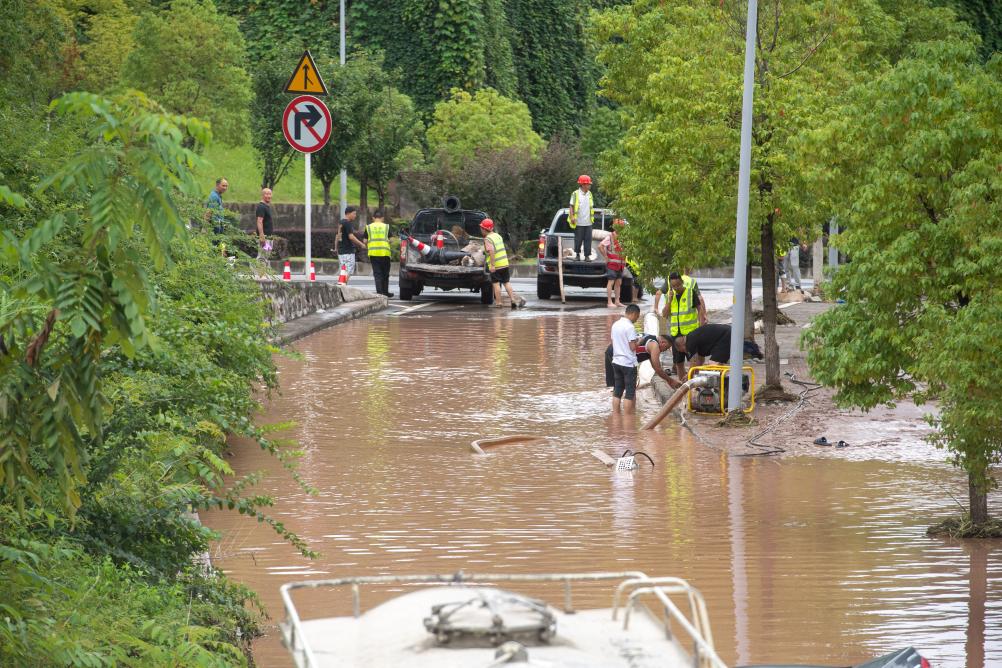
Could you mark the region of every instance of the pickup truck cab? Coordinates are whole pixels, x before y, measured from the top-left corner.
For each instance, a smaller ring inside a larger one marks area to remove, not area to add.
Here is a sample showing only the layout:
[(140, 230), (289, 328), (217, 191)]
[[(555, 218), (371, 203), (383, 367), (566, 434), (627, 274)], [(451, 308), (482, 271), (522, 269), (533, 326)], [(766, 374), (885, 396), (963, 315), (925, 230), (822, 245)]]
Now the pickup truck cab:
[[(493, 304), (493, 291), (489, 276), (484, 266), (460, 264), (457, 260), (463, 256), (461, 250), (472, 241), (482, 242), (479, 223), (488, 217), (485, 212), (453, 208), (429, 208), (419, 210), (401, 236), (401, 245), (399, 279), (399, 298), (408, 301), (423, 291), (425, 287), (435, 287), (445, 290), (467, 290), (480, 293), (482, 304)], [(442, 251), (425, 256), (404, 237), (409, 237), (433, 248), (437, 247), (434, 237), (440, 232), (444, 238)]]
[[(597, 250), (599, 241), (592, 239), (592, 257), (587, 260), (575, 261), (572, 257), (566, 257), (567, 249), (574, 249), (574, 230), (568, 225), (568, 208), (563, 208), (556, 212), (549, 228), (541, 232), (539, 239), (537, 269), (537, 297), (543, 301), (554, 295), (559, 295), (558, 240), (565, 254), (563, 261), (563, 281), (565, 285), (589, 288), (605, 288), (607, 283), (606, 274), (606, 262)], [(616, 215), (611, 209), (594, 209), (593, 214), (593, 230), (610, 230)], [(632, 302), (634, 294), (634, 278), (628, 266), (624, 271), (620, 294), (622, 302)]]

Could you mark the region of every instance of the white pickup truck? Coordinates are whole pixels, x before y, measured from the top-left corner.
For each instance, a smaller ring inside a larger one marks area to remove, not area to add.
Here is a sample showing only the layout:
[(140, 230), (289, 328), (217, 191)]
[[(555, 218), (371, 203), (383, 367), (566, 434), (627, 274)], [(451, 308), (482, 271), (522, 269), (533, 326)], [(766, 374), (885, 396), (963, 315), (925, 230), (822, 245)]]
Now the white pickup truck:
[[(543, 300), (559, 294), (558, 241), (564, 252), (563, 267), (563, 281), (565, 285), (589, 288), (606, 288), (606, 261), (597, 251), (599, 240), (593, 239), (591, 256), (585, 260), (574, 260), (573, 254), (574, 240), (574, 230), (568, 225), (568, 208), (557, 211), (548, 230), (542, 230), (539, 239), (537, 269), (537, 297)], [(593, 214), (593, 230), (609, 231), (616, 216), (611, 209), (594, 209)], [(625, 303), (634, 301), (634, 278), (628, 267), (624, 272), (620, 295), (621, 300)], [(638, 283), (637, 298), (641, 296)]]

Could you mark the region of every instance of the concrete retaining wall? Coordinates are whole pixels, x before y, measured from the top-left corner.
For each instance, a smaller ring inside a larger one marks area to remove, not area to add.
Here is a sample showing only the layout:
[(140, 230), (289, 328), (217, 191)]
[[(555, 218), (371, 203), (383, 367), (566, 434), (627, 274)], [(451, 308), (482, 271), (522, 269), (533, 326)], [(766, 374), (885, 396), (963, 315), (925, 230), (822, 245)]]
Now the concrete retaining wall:
[[(305, 204), (278, 204), (272, 203), (273, 227), (277, 230), (304, 230), (305, 221)], [(311, 224), (312, 229), (328, 229), (333, 230), (338, 220), (338, 206), (335, 202), (332, 206), (312, 205)], [(228, 203), (225, 208), (237, 212), (240, 216), (240, 228), (246, 231), (256, 230), (256, 219), (255, 214), (257, 203)]]
[(315, 313), (319, 310), (330, 310), (349, 300), (345, 289), (335, 283), (325, 282), (290, 282), (263, 280), (260, 283), (263, 295), (271, 304), (273, 313), (272, 322), (283, 323)]

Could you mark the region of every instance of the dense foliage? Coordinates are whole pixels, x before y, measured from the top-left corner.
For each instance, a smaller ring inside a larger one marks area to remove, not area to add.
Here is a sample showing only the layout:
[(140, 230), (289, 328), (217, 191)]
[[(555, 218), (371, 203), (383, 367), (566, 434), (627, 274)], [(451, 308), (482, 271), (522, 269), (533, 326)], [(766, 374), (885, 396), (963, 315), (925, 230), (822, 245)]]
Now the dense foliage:
[(1002, 277), (998, 259), (1002, 246), (1002, 76), (1002, 60), (996, 58), (982, 69), (973, 43), (963, 31), (944, 30), (941, 24), (932, 41), (915, 44), (893, 68), (859, 85), (820, 122), (803, 149), (824, 163), (810, 173), (813, 195), (829, 202), (848, 229), (838, 236), (838, 246), (853, 258), (834, 277), (834, 290), (847, 302), (822, 315), (805, 334), (811, 368), (820, 380), (837, 388), (837, 401), (866, 408), (907, 397), (938, 400), (936, 443), (949, 449), (971, 479), (971, 514), (976, 524), (987, 519), (987, 490), (992, 484), (989, 468), (1002, 462), (1002, 434), (999, 430), (1002, 397), (997, 390), (1002, 377), (995, 365), (984, 363), (984, 353), (1000, 345)]
[[(243, 665), (258, 623), (252, 593), (198, 564), (193, 557), (206, 550), (213, 534), (195, 520), (190, 510), (227, 507), (269, 524), (303, 551), (306, 546), (262, 511), (271, 501), (250, 491), (257, 475), (235, 480), (223, 457), (227, 433), (250, 437), (291, 465), (291, 453), (278, 449), (252, 421), (257, 405), (255, 391), (273, 388), (276, 380), (264, 308), (257, 286), (232, 272), (206, 237), (188, 231), (188, 223), (202, 221), (201, 189), (190, 173), (211, 133), (204, 122), (168, 112), (139, 91), (104, 96), (85, 93), (58, 94), (82, 79), (63, 76), (65, 62), (42, 59), (21, 37), (52, 45), (90, 33), (99, 21), (83, 22), (80, 33), (59, 31), (68, 15), (52, 3), (17, 3), (21, 13), (1, 17), (17, 48), (0, 54), (9, 77), (0, 80), (0, 234), (0, 600), (0, 665)], [(19, 94), (18, 87), (47, 93), (41, 97)]]

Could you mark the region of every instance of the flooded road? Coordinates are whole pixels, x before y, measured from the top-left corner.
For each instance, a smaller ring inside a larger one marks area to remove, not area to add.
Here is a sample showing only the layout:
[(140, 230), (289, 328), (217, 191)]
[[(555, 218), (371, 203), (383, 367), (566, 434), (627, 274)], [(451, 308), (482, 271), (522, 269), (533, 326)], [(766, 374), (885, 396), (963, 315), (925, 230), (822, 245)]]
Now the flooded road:
[[(963, 480), (932, 447), (916, 441), (907, 460), (859, 450), (844, 458), (730, 458), (695, 441), (689, 432), (669, 421), (658, 431), (637, 436), (637, 426), (656, 409), (648, 391), (641, 391), (640, 416), (610, 416), (600, 360), (615, 314), (598, 311), (547, 314), (469, 309), (380, 316), (326, 330), (295, 344), (303, 360), (279, 359), (282, 394), (273, 398), (261, 423), (297, 422), (289, 432), (302, 446), (301, 476), (319, 492), (308, 496), (278, 464), (250, 443), (236, 443), (231, 462), (238, 474), (259, 470), (271, 472), (258, 489), (277, 498), (272, 514), (322, 554), (314, 562), (303, 558), (266, 527), (232, 513), (210, 513), (202, 519), (223, 535), (213, 554), (215, 564), (259, 593), (276, 623), (283, 613), (277, 588), (286, 581), (339, 576), (449, 572), (460, 570), (527, 572), (628, 570), (687, 578), (705, 595), (717, 650), (728, 664), (778, 662), (846, 664), (913, 644), (937, 666), (1002, 666), (1002, 542), (952, 542), (923, 535), (934, 518), (956, 512), (954, 498), (967, 499)], [(657, 465), (628, 474), (613, 474), (588, 453), (597, 447), (616, 457), (628, 448), (648, 452)], [(500, 447), (483, 457), (470, 453), (473, 439), (519, 433), (545, 437), (533, 445)], [(291, 666), (275, 631), (255, 645), (259, 666)], [(324, 610), (318, 598), (308, 600), (307, 617)]]

